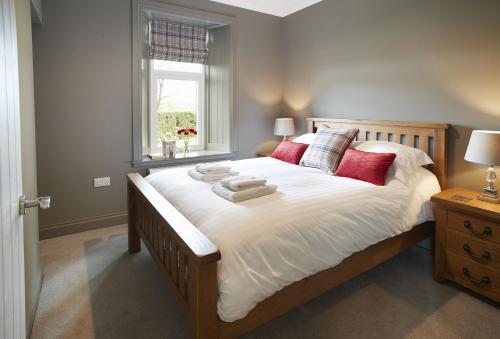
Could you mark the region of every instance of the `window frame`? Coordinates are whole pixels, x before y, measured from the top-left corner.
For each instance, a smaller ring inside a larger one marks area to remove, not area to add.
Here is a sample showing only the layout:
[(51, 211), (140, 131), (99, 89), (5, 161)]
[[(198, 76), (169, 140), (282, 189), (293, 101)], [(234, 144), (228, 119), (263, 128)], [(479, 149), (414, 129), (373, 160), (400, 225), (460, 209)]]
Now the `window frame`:
[[(197, 143), (190, 146), (191, 150), (205, 150), (205, 123), (206, 119), (205, 102), (205, 65), (201, 65), (202, 69), (201, 72), (158, 70), (153, 69), (154, 60), (150, 60), (149, 65), (149, 122), (150, 152), (155, 153), (162, 152), (162, 149), (157, 147), (157, 106), (156, 102), (157, 90), (157, 80), (160, 79), (185, 80), (196, 81), (197, 83), (198, 96), (197, 109)], [(183, 148), (177, 144), (177, 150), (179, 151)]]
[[(131, 166), (137, 168), (148, 168), (157, 166), (225, 159), (231, 159), (237, 156), (238, 151), (236, 148), (234, 128), (236, 123), (235, 100), (235, 85), (237, 81), (237, 76), (235, 72), (238, 23), (237, 19), (233, 16), (200, 10), (148, 0), (132, 0), (132, 133), (132, 157)], [(195, 152), (187, 158), (181, 158), (161, 160), (151, 160), (146, 155), (151, 152), (149, 145), (149, 121), (145, 122), (149, 117), (149, 97), (143, 95), (149, 91), (149, 59), (148, 55), (149, 46), (147, 25), (152, 15), (160, 14), (170, 18), (189, 18), (193, 20), (212, 22), (228, 26), (230, 34), (229, 41), (229, 107), (229, 150), (218, 152), (208, 150)]]

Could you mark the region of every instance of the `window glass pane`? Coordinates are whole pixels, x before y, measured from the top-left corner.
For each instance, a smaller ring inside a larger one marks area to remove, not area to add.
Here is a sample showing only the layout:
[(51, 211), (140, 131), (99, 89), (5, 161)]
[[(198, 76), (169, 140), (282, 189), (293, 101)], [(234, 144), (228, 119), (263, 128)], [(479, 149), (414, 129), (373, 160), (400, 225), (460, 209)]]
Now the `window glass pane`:
[(160, 60), (153, 60), (153, 66), (154, 70), (169, 71), (188, 72), (197, 73), (201, 73), (203, 69), (203, 65), (201, 64), (189, 63)]
[[(161, 149), (161, 144), (162, 140), (168, 140), (179, 139), (176, 133), (178, 129), (189, 128), (193, 128), (198, 130), (197, 121), (197, 115), (199, 111), (198, 104), (199, 100), (198, 86), (198, 82), (193, 80), (157, 79), (157, 147)], [(191, 145), (197, 144), (197, 136), (191, 136)]]

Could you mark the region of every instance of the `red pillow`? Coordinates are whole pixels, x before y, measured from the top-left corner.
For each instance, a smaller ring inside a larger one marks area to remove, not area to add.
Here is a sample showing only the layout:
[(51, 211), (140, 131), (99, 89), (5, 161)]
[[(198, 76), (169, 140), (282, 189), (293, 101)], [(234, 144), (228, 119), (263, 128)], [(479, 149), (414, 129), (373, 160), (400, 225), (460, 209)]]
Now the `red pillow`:
[(385, 185), (385, 179), (388, 171), (393, 162), (396, 157), (396, 153), (376, 153), (360, 151), (358, 150), (349, 148), (346, 151), (341, 161), (335, 174), (337, 176), (350, 178), (369, 182), (379, 186)]
[(283, 140), (274, 151), (271, 156), (271, 157), (290, 163), (294, 164), (298, 164), (304, 153), (308, 147), (308, 144), (299, 143), (291, 142), (293, 141)]

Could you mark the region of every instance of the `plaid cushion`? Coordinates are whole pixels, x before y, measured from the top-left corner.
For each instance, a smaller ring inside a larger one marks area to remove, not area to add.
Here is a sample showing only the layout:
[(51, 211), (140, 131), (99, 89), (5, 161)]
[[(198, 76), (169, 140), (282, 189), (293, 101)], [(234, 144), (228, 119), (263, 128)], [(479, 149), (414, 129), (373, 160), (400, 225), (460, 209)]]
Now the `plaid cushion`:
[(307, 167), (312, 167), (321, 169), (331, 174), (335, 172), (345, 151), (357, 135), (359, 131), (358, 129), (334, 129), (324, 126), (317, 131), (316, 136), (312, 144), (308, 148), (301, 159), (299, 165)]

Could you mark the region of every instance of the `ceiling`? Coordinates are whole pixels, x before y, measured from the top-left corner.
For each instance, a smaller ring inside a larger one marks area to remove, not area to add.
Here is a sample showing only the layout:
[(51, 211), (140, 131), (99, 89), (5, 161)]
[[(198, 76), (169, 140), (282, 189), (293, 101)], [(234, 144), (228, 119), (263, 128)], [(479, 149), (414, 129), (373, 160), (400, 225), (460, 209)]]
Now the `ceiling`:
[(272, 15), (283, 17), (303, 9), (314, 4), (323, 1), (321, 0), (210, 0), (212, 1), (247, 9)]

